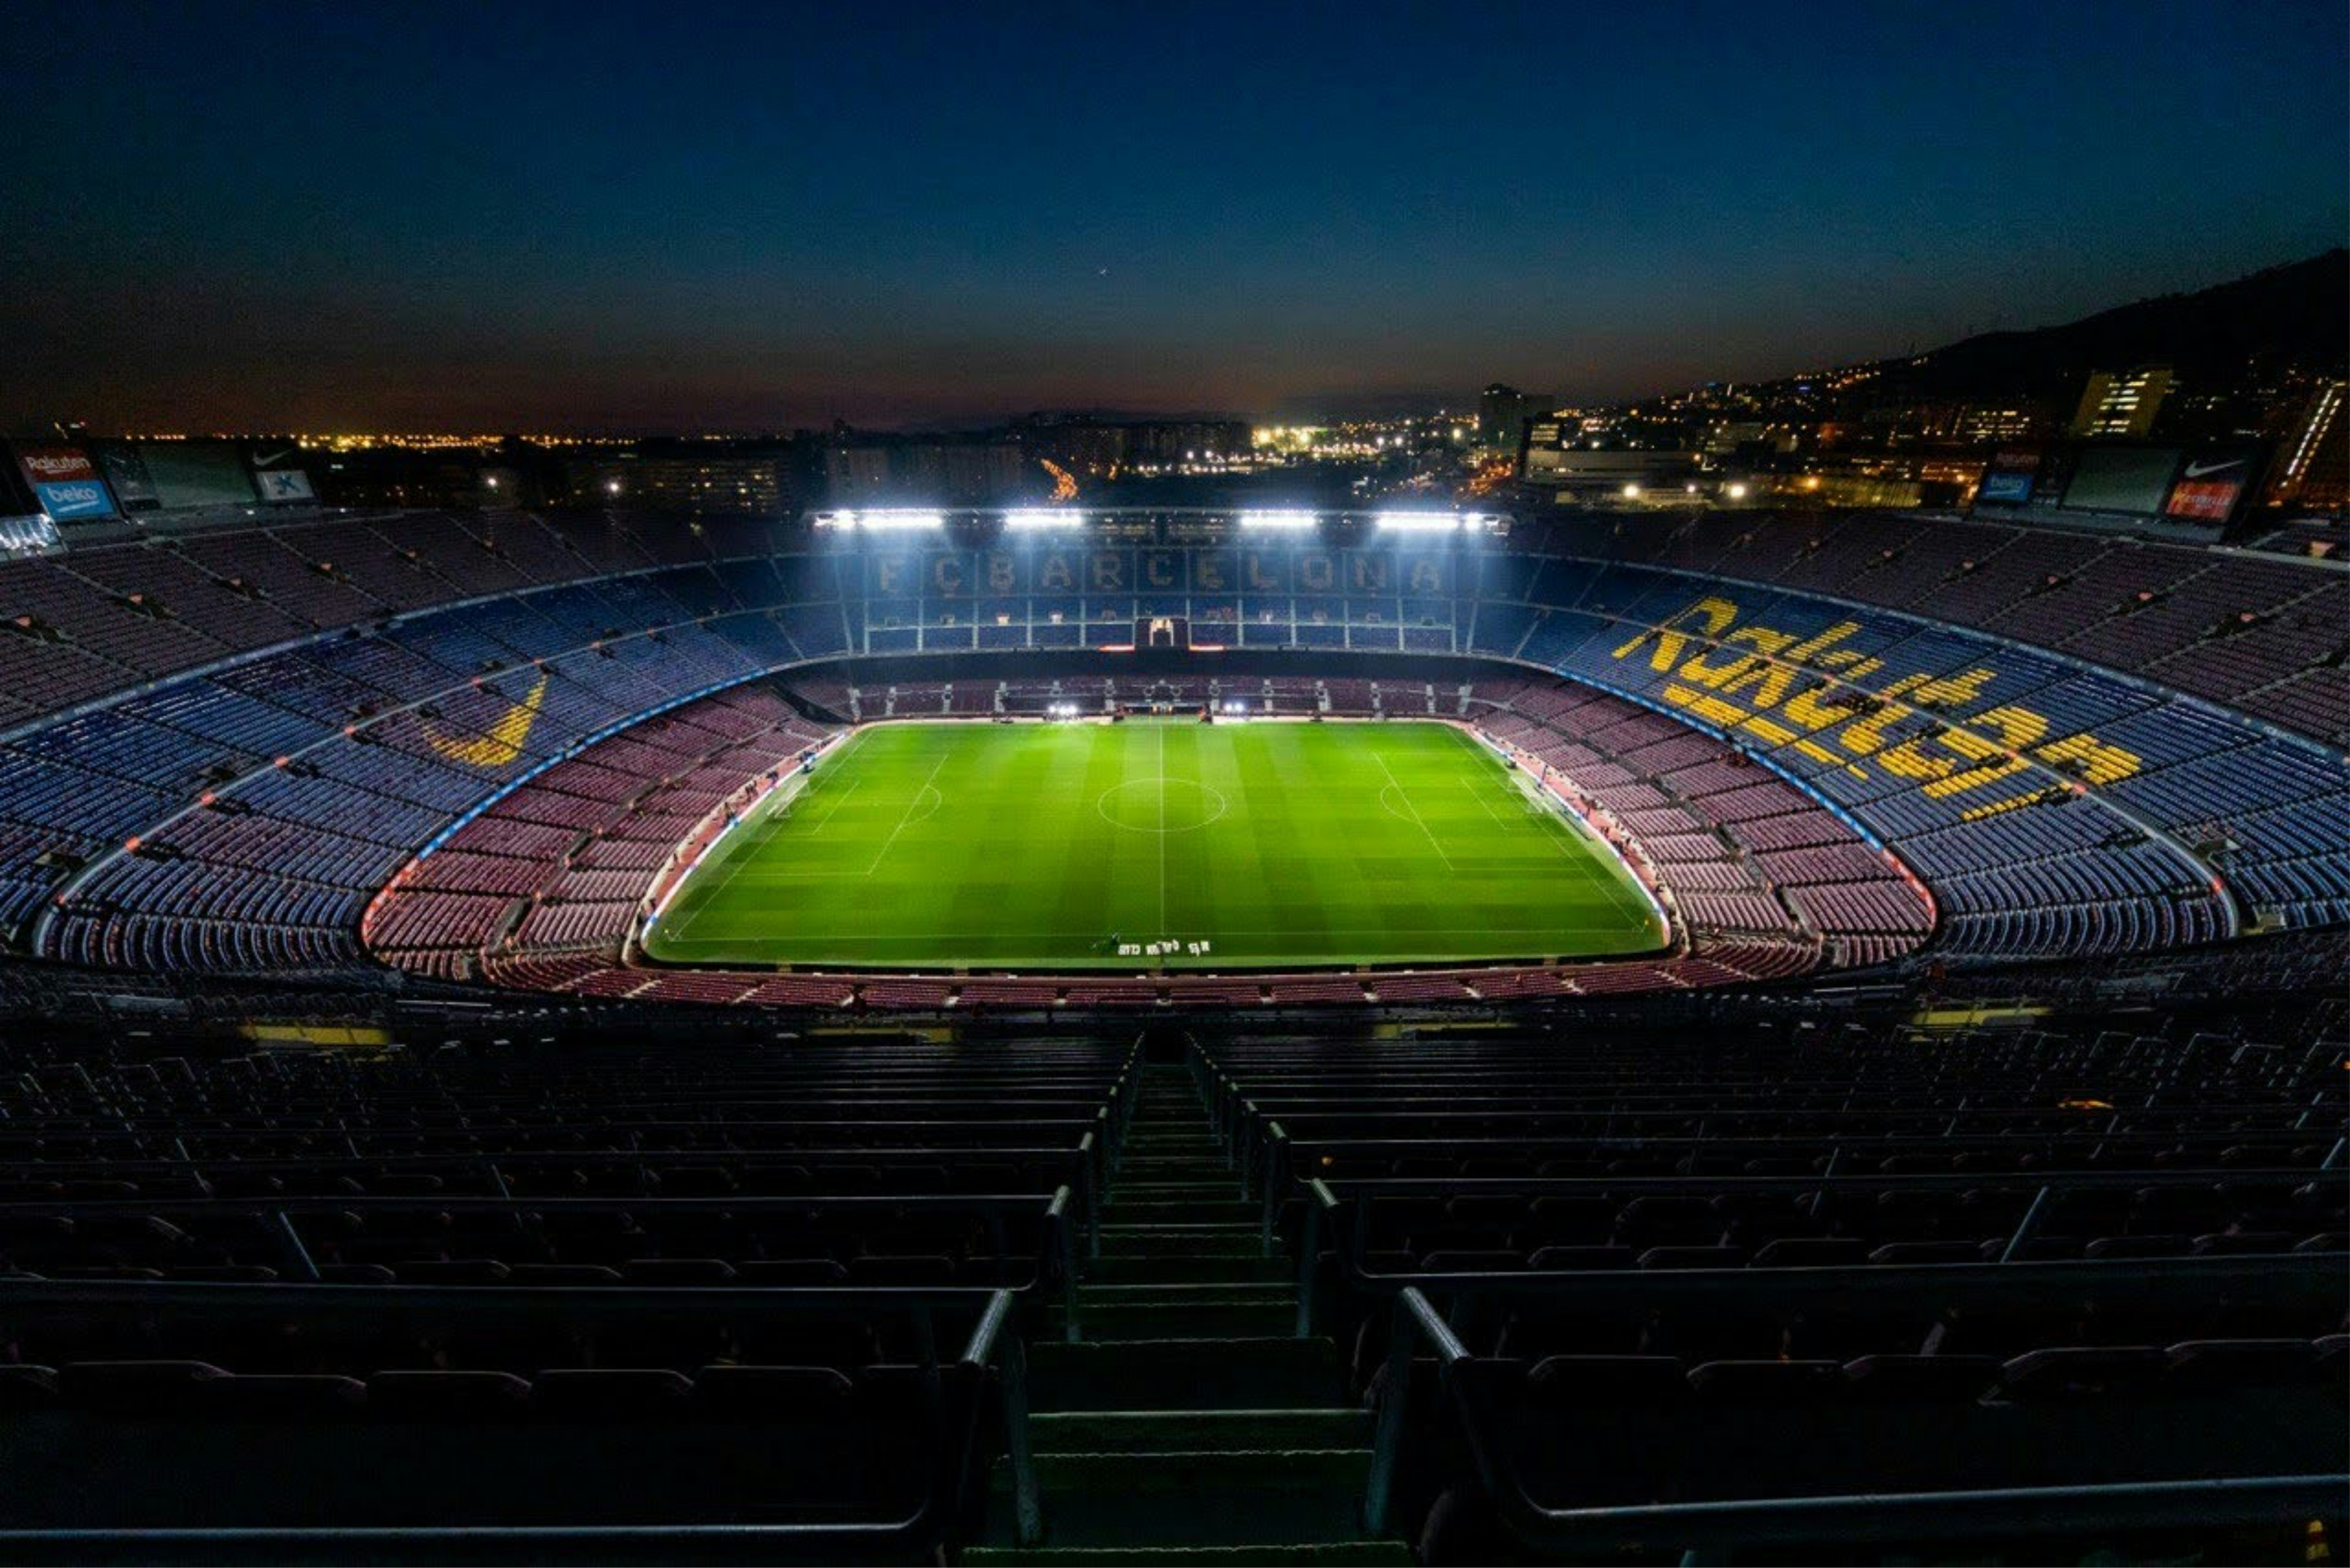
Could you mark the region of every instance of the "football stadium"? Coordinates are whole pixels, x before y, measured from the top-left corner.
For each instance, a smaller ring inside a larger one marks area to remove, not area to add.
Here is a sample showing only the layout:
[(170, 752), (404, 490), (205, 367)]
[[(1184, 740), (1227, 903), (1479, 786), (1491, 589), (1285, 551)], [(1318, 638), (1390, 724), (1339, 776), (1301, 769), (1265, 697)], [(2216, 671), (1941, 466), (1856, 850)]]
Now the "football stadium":
[(1569, 5), (925, 5), (0, 2), (0, 1564), (861, 1564), (917, 1568), (2329, 1566), (2350, 1559), (2350, 18), (2341, 0)]
[(696, 523), (628, 509), (355, 512), (312, 504), (99, 526), (0, 566), (12, 618), (0, 784), (12, 1033), (5, 1085), (0, 1551), (29, 1558), (1544, 1562), (1709, 1556), (2288, 1559), (2339, 1538), (2345, 1491), (2345, 929), (2350, 929), (2350, 580), (2334, 562), (2005, 513), (1684, 507), (1656, 513), (1116, 511), (888, 511)]

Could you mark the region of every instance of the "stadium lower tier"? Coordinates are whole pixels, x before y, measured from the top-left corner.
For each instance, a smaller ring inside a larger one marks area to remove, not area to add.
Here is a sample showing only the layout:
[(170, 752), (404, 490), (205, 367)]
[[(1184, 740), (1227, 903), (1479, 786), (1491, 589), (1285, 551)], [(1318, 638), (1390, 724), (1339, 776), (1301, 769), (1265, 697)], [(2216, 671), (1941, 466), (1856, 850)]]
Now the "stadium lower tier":
[(174, 1028), (109, 1044), (15, 1030), (0, 1052), (0, 1552), (12, 1561), (985, 1562), (1159, 1558), (1408, 1563), (1761, 1561), (2300, 1562), (2341, 1535), (2350, 1480), (2340, 1012), (2306, 1003), (2157, 1019), (2046, 1018), (2038, 1028), (1937, 1032), (1750, 1012), (1703, 1031), (1556, 1018), (1378, 1032), (1330, 1014), (1274, 1034), (1218, 1027), (814, 1037), (729, 1044), (629, 1021), (541, 1041), (424, 1039), (376, 1051), (219, 1051)]
[[(620, 547), (578, 524), (505, 520), (498, 549), (443, 581), (413, 562), (381, 575), (390, 618), (337, 628), (326, 599), (369, 601), (313, 549), (286, 576), (286, 540), (253, 533), (13, 568), (90, 585), (236, 550), (311, 596), (314, 631), (162, 679), (0, 734), (0, 917), (20, 953), (115, 969), (242, 972), (369, 969), (376, 953), (431, 975), (634, 995), (832, 1004), (1492, 1001), (1751, 981), (1912, 957), (1958, 964), (2137, 953), (2350, 923), (2350, 764), (2309, 737), (2342, 732), (2322, 696), (2301, 701), (2298, 737), (2157, 681), (2303, 627), (2261, 689), (2316, 693), (2340, 651), (2304, 624), (2345, 590), (2306, 566), (1897, 518), (1741, 521), (1734, 544), (1632, 521), (1592, 539), (1551, 533), (1344, 551), (1301, 547), (1032, 550), (997, 574), (993, 554), (801, 541), (801, 553), (714, 560)], [(1100, 709), (1106, 698), (1431, 720), (1473, 731), (1612, 845), (1671, 916), (1669, 949), (1607, 963), (1152, 979), (757, 974), (643, 966), (627, 945), (654, 880), (707, 846), (695, 839), (804, 755), (874, 720)], [(1162, 613), (1229, 640), (1165, 683), (1097, 650)], [(95, 658), (62, 589), (3, 641), (34, 661)], [(385, 542), (410, 521), (458, 556), (483, 544), (447, 518), (326, 525)], [(2189, 625), (2241, 592), (2266, 606), (2233, 635), (2190, 638)], [(2169, 640), (2134, 674), (2086, 661), (2121, 658), (2159, 623)], [(697, 547), (758, 549), (769, 542), (743, 532)], [(2076, 636), (2048, 619), (2060, 601), (2085, 618)], [(2095, 616), (2084, 595), (2130, 601)]]
[[(1202, 682), (1087, 683), (1083, 701), (1104, 724), (1122, 707), (1248, 708), (1241, 732), (1263, 737), (1291, 720), (1375, 715), (1388, 738), (1421, 731), (1440, 754), (1463, 751), (1498, 774), (1506, 757), (1527, 790), (1488, 780), (1467, 800), (1416, 806), (1383, 760), (1353, 813), (1317, 798), (1307, 806), (1364, 826), (1385, 826), (1413, 867), (1399, 896), (1417, 912), (1459, 875), (1443, 841), (1492, 876), (1565, 879), (1590, 862), (1617, 861), (1664, 919), (1612, 889), (1611, 939), (1660, 950), (1636, 961), (1472, 966), (1397, 963), (1347, 973), (1231, 972), (1229, 926), (1223, 953), (1087, 951), (1069, 975), (1029, 965), (1017, 974), (871, 973), (890, 967), (885, 940), (860, 973), (648, 963), (639, 942), (647, 923), (727, 829), (816, 769), (827, 739), (787, 727), (764, 737), (731, 774), (703, 767), (582, 815), (576, 789), (629, 777), (594, 747), (513, 793), (411, 867), (369, 913), (366, 937), (387, 960), (433, 975), (652, 1000), (813, 1005), (993, 1006), (1436, 1002), (1614, 993), (1783, 977), (1819, 967), (1880, 961), (1917, 946), (1932, 926), (1931, 902), (1898, 864), (1791, 784), (1693, 735), (1700, 759), (1721, 759), (1721, 777), (1674, 804), (1584, 742), (1589, 736), (1629, 753), (1685, 730), (1622, 701), (1538, 681), (1507, 680), (1448, 692), (1449, 711), (1431, 687), (1269, 679), (1209, 694)], [(868, 878), (907, 826), (935, 812), (931, 770), (903, 803), (877, 784), (883, 836), (849, 845), (857, 867), (817, 868), (821, 897), (848, 891), (891, 907), (907, 887)], [(1039, 722), (1080, 704), (1076, 684), (995, 682), (962, 697), (996, 720)], [(936, 723), (956, 711), (953, 690), (904, 686), (876, 693), (887, 716), (868, 722), (899, 732), (917, 713)], [(1509, 957), (1510, 929), (1454, 928), (1473, 955)], [(951, 844), (906, 871), (912, 883), (953, 878)], [(807, 810), (822, 825), (864, 784), (861, 774)], [(1426, 813), (1459, 813), (1482, 841), (1430, 827)], [(1417, 929), (1372, 935), (1360, 945), (1421, 940)], [(1246, 900), (1232, 909), (1242, 922), (1268, 919), (1264, 907)], [(1142, 821), (1142, 842), (1163, 851), (1164, 826)], [(1314, 793), (1289, 756), (1279, 782)], [(738, 889), (739, 864), (712, 873), (721, 889)], [(691, 941), (654, 942), (667, 958), (691, 954)], [(1333, 873), (1302, 864), (1287, 873), (1306, 883)], [(1720, 820), (1701, 802), (1737, 790)], [(1334, 912), (1361, 921), (1370, 913), (1351, 900)], [(1155, 775), (1105, 787), (1107, 800)], [(972, 739), (1000, 733), (974, 714)], [(1392, 865), (1379, 861), (1380, 886), (1396, 886)], [(1117, 975), (1118, 968), (1203, 972)]]

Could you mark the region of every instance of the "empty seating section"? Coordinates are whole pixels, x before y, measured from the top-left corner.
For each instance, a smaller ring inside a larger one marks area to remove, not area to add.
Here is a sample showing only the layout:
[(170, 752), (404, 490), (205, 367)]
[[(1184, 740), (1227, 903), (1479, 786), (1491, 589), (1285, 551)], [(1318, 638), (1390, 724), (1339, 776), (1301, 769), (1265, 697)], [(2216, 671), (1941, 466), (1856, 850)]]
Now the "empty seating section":
[[(2337, 748), (2350, 742), (2350, 580), (2327, 564), (1912, 514), (1664, 515), (1520, 524), (1506, 539), (1410, 546), (1332, 577), (1201, 557), (1187, 593), (1098, 592), (1118, 571), (973, 603), (766, 524), (494, 514), (390, 513), (285, 519), (0, 565), (0, 917), (20, 948), (82, 962), (262, 968), (364, 962), (352, 918), (411, 857), (514, 784), (596, 744), (598, 762), (463, 827), (466, 855), (569, 858), (537, 883), (502, 867), (489, 887), (420, 882), (397, 899), (509, 898), (500, 919), (539, 947), (602, 944), (630, 903), (616, 873), (658, 867), (670, 843), (766, 761), (702, 734), (671, 750), (636, 720), (773, 670), (857, 653), (1077, 648), (1129, 638), (1139, 610), (1232, 624), (1244, 647), (1466, 654), (1555, 671), (1573, 687), (1329, 674), (876, 680), (817, 671), (799, 688), (805, 710), (846, 720), (1241, 701), (1253, 712), (1423, 715), (1469, 721), (1545, 766), (1619, 827), (1702, 940), (1741, 943), (1733, 972), (1876, 962), (1915, 950), (1928, 920), (1905, 876), (1931, 889), (1931, 951), (1958, 961), (2143, 952), (2252, 931), (2350, 922), (2350, 770)], [(470, 973), (481, 905), (452, 924), (401, 911), (399, 947), (442, 973)], [(1442, 978), (1387, 988), (1450, 1001), (1489, 995), (1475, 980)], [(1572, 993), (1576, 979), (1489, 977), (1494, 989)], [(1219, 980), (1203, 996), (1241, 1004), (1277, 1000), (1262, 988)], [(1648, 978), (1679, 985), (1716, 972), (1696, 961)], [(1372, 993), (1322, 981), (1284, 995)], [(666, 792), (632, 803), (628, 778)]]
[[(2079, 537), (2018, 525), (1861, 514), (1801, 522), (1802, 543), (1791, 557), (1745, 541), (1786, 533), (1786, 524), (1697, 516), (1626, 523), (1613, 538), (1595, 542), (1566, 524), (1515, 542), (1517, 547), (1641, 563), (1791, 587), (1902, 610), (2049, 647), (2254, 713), (2325, 741), (2350, 740), (2350, 708), (2327, 673), (2339, 670), (2350, 648), (2350, 587), (2337, 566), (2243, 553), (2221, 553), (2132, 540)], [(2311, 701), (2319, 690), (2335, 695), (2332, 704)]]
[(0, 1124), (0, 1365), (1, 1531), (617, 1526), (860, 1525), (860, 1532), (761, 1541), (757, 1555), (934, 1561), (1001, 1438), (984, 1398), (1017, 1374), (1009, 1342), (1075, 1334), (1074, 1264), (1092, 1245), (1100, 1192), (1133, 1107), (1133, 1045), (1075, 1042), (964, 1048), (866, 1042), (849, 1049), (753, 1050), (586, 1044), (548, 1057), (448, 1048), (428, 1055), (49, 1060), (12, 1043)]
[[(0, 817), (22, 832), (0, 881), (12, 916), (47, 915), (42, 951), (78, 961), (139, 967), (161, 962), (235, 970), (359, 962), (352, 916), (411, 853), (497, 789), (639, 715), (746, 678), (791, 656), (763, 613), (723, 588), (710, 566), (683, 566), (622, 579), (536, 590), (332, 636), (151, 690), (107, 711), (20, 733), (0, 748)], [(451, 524), (425, 533), (446, 549), (475, 552), (451, 584), (478, 590), (506, 586), (515, 568)], [(723, 748), (723, 732), (695, 732), (705, 755)], [(206, 902), (237, 909), (233, 921), (205, 917)], [(748, 646), (728, 634), (756, 622)], [(719, 598), (725, 612), (697, 620)], [(546, 570), (562, 553), (535, 556)]]
[[(1807, 796), (1771, 779), (1768, 805), (1755, 799), (1748, 768), (1688, 781), (1693, 801), (1676, 823), (1692, 847), (1659, 855), (1652, 870), (1684, 918), (1686, 947), (1663, 958), (1527, 971), (1484, 969), (1328, 976), (896, 980), (803, 978), (779, 989), (754, 974), (653, 975), (622, 967), (623, 948), (647, 902), (705, 846), (721, 807), (738, 807), (825, 736), (824, 729), (775, 702), (769, 729), (681, 767), (677, 753), (650, 745), (653, 726), (636, 727), (538, 776), (412, 867), (369, 917), (369, 944), (390, 961), (436, 975), (599, 995), (712, 1003), (1039, 1009), (1065, 1006), (1409, 1004), (1618, 992), (1783, 978), (1814, 967), (1825, 950), (1842, 963), (1878, 962), (1913, 948), (1931, 924), (1923, 895)], [(1161, 702), (1182, 708), (1243, 700), (1253, 712), (1388, 715), (1440, 712), (1438, 689), (1429, 682), (1109, 680), (1081, 681), (1007, 680), (943, 685), (793, 684), (799, 707), (880, 717), (1034, 714), (1081, 698), (1087, 711)], [(1857, 857), (1754, 872), (1711, 833), (1702, 808), (1707, 785), (1745, 788), (1744, 811), (1765, 820), (1804, 815), (1821, 819), (1803, 841), (1845, 848)], [(1554, 715), (1575, 707), (1652, 744), (1679, 727), (1613, 699), (1546, 682), (1515, 681), (1478, 689), (1468, 710), (1527, 750), (1526, 721), (1503, 702)], [(730, 695), (679, 711), (658, 722), (745, 722), (743, 702)], [(1851, 893), (1804, 919), (1773, 893), (1811, 885)], [(1698, 767), (1716, 765), (1720, 745), (1682, 732)], [(1625, 836), (1625, 849), (1658, 851), (1662, 838)], [(1455, 711), (1470, 688), (1447, 691)], [(523, 823), (557, 825), (530, 834)]]
[[(507, 952), (541, 960), (552, 950), (582, 950), (616, 959), (658, 874), (692, 826), (729, 805), (747, 805), (746, 789), (795, 764), (827, 737), (770, 690), (754, 687), (729, 691), (681, 707), (554, 764), (456, 831), (437, 851), (414, 861), (370, 911), (363, 935), (376, 952), (399, 964), (466, 979)], [(649, 818), (659, 824), (647, 846), (670, 851), (629, 867), (593, 858), (593, 850)]]
[[(1469, 710), (1486, 734), (1555, 775), (1564, 787), (1597, 807), (1652, 867), (1660, 892), (1690, 926), (1714, 931), (1825, 939), (1835, 961), (1866, 963), (1890, 959), (1917, 945), (1932, 926), (1932, 909), (1912, 880), (1813, 799), (1731, 750), (1670, 720), (1605, 693), (1549, 683), (1521, 682), (1510, 687), (1483, 683), (1474, 689)], [(1804, 847), (1770, 853), (1772, 844), (1786, 842), (1756, 825), (1804, 821), (1794, 833)]]
[[(1653, 1518), (1683, 1504), (1843, 1499), (1773, 1529), (1783, 1545), (1888, 1494), (2138, 1486), (2230, 1475), (2250, 1485), (2325, 1479), (2309, 1512), (2184, 1513), (2182, 1522), (2295, 1521), (2220, 1556), (2298, 1554), (2300, 1520), (2339, 1506), (2350, 1450), (2344, 1417), (2350, 1203), (2337, 1164), (2345, 1116), (2341, 1040), (2300, 1012), (2271, 1020), (2241, 1014), (2242, 1037), (2076, 1029), (1931, 1035), (1746, 1021), (1731, 1031), (1581, 1031), (1570, 1037), (1206, 1039), (1194, 1051), (1194, 1075), (1262, 1211), (1263, 1236), (1300, 1271), (1300, 1331), (1331, 1333), (1382, 1423), (1371, 1496), (1431, 1563), (1586, 1560), (1607, 1544), (1674, 1552), (1752, 1541), (1762, 1516)], [(1962, 1518), (1889, 1512), (1866, 1538), (1898, 1554), (1903, 1518), (1946, 1552)], [(2062, 1513), (2009, 1514), (2017, 1535), (2054, 1527)]]
[[(2276, 848), (2241, 840), (2217, 859), (2196, 852), (2210, 818), (2291, 799), (2285, 815), (2350, 794), (2343, 758), (2129, 683), (1971, 634), (1787, 597), (1731, 602), (1731, 586), (1614, 568), (1586, 574), (1575, 605), (1539, 622), (1521, 655), (1716, 726), (1836, 804), (1889, 844), (1935, 888), (1946, 919), (1939, 945), (1958, 956), (2031, 950), (2096, 953), (2178, 945), (2226, 935), (2235, 916), (2220, 887), (2232, 887), (2247, 924), (2331, 925), (2350, 886), (2350, 856), (2302, 848), (2288, 880), (2266, 867)], [(1838, 673), (1865, 667), (1866, 683)], [(1549, 576), (1566, 593), (1564, 567)]]

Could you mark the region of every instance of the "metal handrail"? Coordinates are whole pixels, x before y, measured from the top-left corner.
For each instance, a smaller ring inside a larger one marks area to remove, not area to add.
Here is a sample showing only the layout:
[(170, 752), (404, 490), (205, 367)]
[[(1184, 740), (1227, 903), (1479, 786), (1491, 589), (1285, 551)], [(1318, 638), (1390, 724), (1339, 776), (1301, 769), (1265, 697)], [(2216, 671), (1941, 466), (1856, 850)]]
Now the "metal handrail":
[(1364, 1267), (1357, 1236), (1338, 1220), (1345, 1203), (1326, 1182), (1309, 1180), (1297, 1273), (1296, 1336), (1307, 1337), (1315, 1331), (1320, 1283), (1319, 1255), (1326, 1234), (1335, 1242), (1344, 1284), (1359, 1294), (1440, 1291), (1451, 1301), (1495, 1296), (1517, 1298), (1570, 1294), (1579, 1306), (1646, 1305), (1698, 1299), (1733, 1299), (1748, 1305), (1806, 1305), (1825, 1299), (1846, 1303), (1930, 1297), (1937, 1307), (2027, 1298), (2045, 1293), (2072, 1297), (2120, 1289), (2136, 1301), (2173, 1293), (2199, 1300), (2218, 1290), (2342, 1295), (2346, 1288), (2339, 1254), (2292, 1252), (2113, 1261), (2029, 1261), (2022, 1255), (2044, 1201), (2038, 1202), (2012, 1233), (1998, 1262), (1929, 1264), (1880, 1264), (1652, 1271), (1633, 1270), (1374, 1272)]
[(2027, 1189), (2050, 1187), (2071, 1190), (2230, 1186), (2256, 1187), (2308, 1186), (2324, 1173), (2310, 1168), (2167, 1167), (2129, 1171), (1997, 1171), (1854, 1174), (1537, 1177), (1331, 1177), (1313, 1179), (1348, 1197), (1400, 1197), (1526, 1193), (1536, 1196), (1574, 1194), (1579, 1190), (1657, 1194), (1701, 1191), (1711, 1194), (1764, 1194), (1846, 1189), (1917, 1190)]
[[(956, 1431), (946, 1430), (947, 1401), (935, 1380), (931, 1381), (931, 1413), (945, 1448), (919, 1503), (903, 1518), (872, 1521), (573, 1526), (442, 1526), (0, 1529), (0, 1553), (11, 1559), (86, 1560), (112, 1552), (173, 1560), (249, 1561), (262, 1553), (302, 1560), (345, 1552), (411, 1556), (426, 1549), (490, 1548), (527, 1554), (606, 1560), (629, 1548), (770, 1561), (785, 1551), (836, 1562), (846, 1550), (908, 1542), (925, 1554), (935, 1550), (959, 1512), (961, 1479), (969, 1472), (978, 1429), (975, 1404)], [(977, 1379), (999, 1365), (1018, 1541), (1025, 1547), (1042, 1543), (1043, 1525), (1029, 1434), (1024, 1344), (1009, 1329), (1017, 1291), (958, 1293), (813, 1292), (829, 1303), (842, 1296), (985, 1297), (985, 1305), (955, 1362)], [(0, 1301), (14, 1297), (14, 1288), (0, 1282)]]
[(1480, 1480), (1493, 1497), (1508, 1529), (1531, 1546), (1576, 1561), (1619, 1552), (1695, 1553), (1748, 1544), (1784, 1546), (1839, 1545), (1907, 1535), (1946, 1536), (1989, 1531), (2081, 1530), (2266, 1524), (2292, 1515), (2338, 1516), (2350, 1491), (2350, 1475), (2324, 1474), (1760, 1499), (1561, 1509), (1536, 1503), (1459, 1375), (1470, 1355), (1446, 1320), (1417, 1288), (1406, 1287), (1397, 1296), (1365, 1502), (1365, 1527), (1375, 1535), (1388, 1531), (1397, 1464), (1409, 1410), (1412, 1360), (1422, 1344), (1439, 1363), (1440, 1382), (1464, 1424)]

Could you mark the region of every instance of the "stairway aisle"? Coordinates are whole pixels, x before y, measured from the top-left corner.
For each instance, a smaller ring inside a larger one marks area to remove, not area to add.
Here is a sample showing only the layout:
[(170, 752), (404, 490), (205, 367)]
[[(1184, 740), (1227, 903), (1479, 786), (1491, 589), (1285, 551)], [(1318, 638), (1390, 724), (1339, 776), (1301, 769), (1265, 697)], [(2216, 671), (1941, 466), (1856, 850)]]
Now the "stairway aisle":
[(1012, 1544), (1008, 1473), (998, 1464), (989, 1542), (964, 1551), (965, 1562), (1014, 1563), (1221, 1561), (1256, 1563), (1410, 1563), (1402, 1543), (1364, 1538), (1359, 1510), (1370, 1459), (1371, 1417), (1347, 1403), (1337, 1349), (1328, 1340), (1293, 1338), (1296, 1292), (1285, 1261), (1262, 1257), (1254, 1207), (1241, 1198), (1186, 1068), (1156, 1064), (1146, 1067), (1138, 1106), (1103, 1212), (1102, 1255), (1087, 1267), (1080, 1298), (1085, 1344), (1040, 1343), (1029, 1348), (1031, 1432), (1048, 1544), (1025, 1551)]

